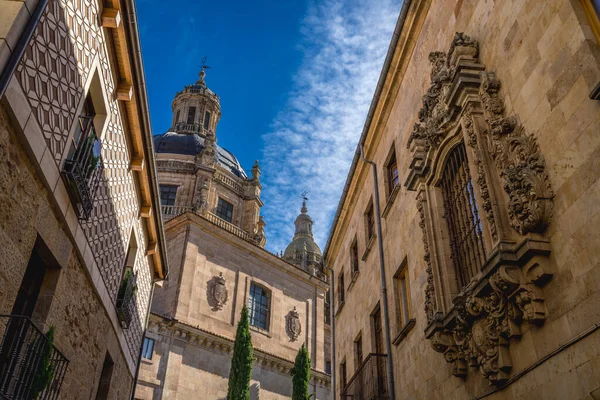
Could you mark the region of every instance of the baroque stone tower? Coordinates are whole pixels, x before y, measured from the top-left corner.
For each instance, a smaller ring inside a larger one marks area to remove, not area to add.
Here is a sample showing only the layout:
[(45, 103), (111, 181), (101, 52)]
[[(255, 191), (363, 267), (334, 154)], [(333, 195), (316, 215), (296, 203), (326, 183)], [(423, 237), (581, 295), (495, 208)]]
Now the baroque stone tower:
[(234, 155), (218, 145), (216, 132), (221, 113), (219, 97), (207, 87), (203, 69), (199, 80), (176, 94), (172, 104), (173, 118), (169, 132), (154, 137), (154, 141), (169, 264), (173, 266), (168, 281), (155, 290), (145, 342), (136, 395), (140, 399), (200, 398), (205, 399), (225, 399), (236, 327), (243, 307), (248, 306), (255, 361), (252, 374), (251, 393), (253, 399), (282, 399), (291, 397), (292, 387), (290, 372), (300, 345), (306, 344), (312, 361), (311, 390), (316, 400), (328, 400), (330, 387), (328, 350), (329, 331), (325, 320), (328, 283), (318, 266), (321, 258), (320, 251), (312, 239), (312, 221), (304, 208), (296, 223), (297, 237), (295, 243), (307, 247), (305, 252), (295, 253), (296, 259), (285, 259), (265, 250), (264, 219), (260, 216), (261, 202), (260, 167), (256, 161), (248, 176)]
[(301, 211), (295, 221), (295, 233), (293, 238), (287, 247), (283, 255), (285, 260), (306, 270), (315, 275), (322, 275), (322, 254), (321, 250), (314, 240), (312, 229), (313, 221), (309, 215), (305, 199), (302, 204)]

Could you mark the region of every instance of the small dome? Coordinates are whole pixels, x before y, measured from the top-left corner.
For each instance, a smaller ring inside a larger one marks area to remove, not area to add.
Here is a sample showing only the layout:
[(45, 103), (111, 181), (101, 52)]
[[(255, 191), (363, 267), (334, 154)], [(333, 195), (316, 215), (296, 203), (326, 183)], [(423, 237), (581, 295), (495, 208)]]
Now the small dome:
[(306, 200), (302, 204), (301, 212), (295, 220), (295, 234), (292, 240), (285, 249), (283, 258), (292, 263), (298, 265), (302, 263), (304, 252), (306, 252), (307, 259), (306, 261), (310, 263), (320, 263), (322, 256), (321, 250), (314, 240), (312, 230), (313, 221), (307, 213)]
[(303, 237), (297, 237), (291, 241), (284, 251), (284, 258), (289, 259), (293, 258), (295, 254), (302, 254), (305, 247), (308, 254), (313, 253), (322, 256), (321, 248), (315, 243), (313, 238), (309, 236)]
[[(161, 135), (153, 136), (155, 153), (160, 154), (172, 154), (189, 155), (194, 156), (200, 153), (204, 148), (204, 138), (196, 134), (181, 134), (174, 132), (168, 132)], [(231, 172), (236, 176), (247, 179), (247, 175), (236, 157), (229, 151), (217, 145), (217, 160), (219, 165)]]

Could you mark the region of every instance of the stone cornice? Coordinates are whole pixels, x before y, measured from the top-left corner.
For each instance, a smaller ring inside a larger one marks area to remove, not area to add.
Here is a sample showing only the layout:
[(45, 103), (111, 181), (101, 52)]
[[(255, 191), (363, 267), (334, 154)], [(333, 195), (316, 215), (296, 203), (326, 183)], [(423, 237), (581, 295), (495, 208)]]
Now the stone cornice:
[[(234, 340), (230, 338), (207, 331), (197, 326), (193, 326), (169, 317), (151, 313), (148, 327), (148, 331), (160, 335), (167, 336), (216, 353), (224, 353), (231, 357), (233, 352)], [(294, 362), (271, 353), (255, 348), (254, 349), (254, 362), (256, 366), (287, 376), (291, 376), (291, 369), (293, 368)], [(319, 386), (329, 388), (331, 384), (331, 379), (329, 375), (322, 371), (311, 369), (311, 381)]]

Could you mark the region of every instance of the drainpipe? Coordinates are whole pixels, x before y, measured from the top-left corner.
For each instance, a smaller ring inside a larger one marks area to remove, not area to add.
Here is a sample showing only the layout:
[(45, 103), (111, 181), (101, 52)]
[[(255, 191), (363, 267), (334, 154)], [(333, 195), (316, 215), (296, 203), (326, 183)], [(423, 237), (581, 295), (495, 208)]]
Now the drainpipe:
[(331, 336), (331, 373), (332, 399), (336, 400), (336, 392), (335, 355), (335, 289), (335, 279), (334, 270), (326, 265), (324, 260), (323, 262), (323, 268), (331, 272), (330, 287), (330, 314)]
[(39, 0), (33, 13), (27, 23), (17, 42), (15, 47), (10, 56), (4, 70), (0, 76), (0, 99), (3, 97), (10, 81), (25, 51), (26, 47), (30, 40), (38, 24), (42, 14), (48, 3), (48, 0)]
[(391, 339), (389, 323), (389, 318), (386, 281), (384, 255), (381, 224), (381, 217), (380, 213), (378, 185), (377, 168), (376, 164), (372, 161), (365, 158), (363, 145), (360, 143), (360, 155), (362, 160), (373, 167), (375, 213), (377, 228), (377, 238), (379, 251), (382, 299), (384, 316), (385, 334), (387, 357), (387, 376), (390, 399), (395, 399), (395, 394), (393, 368), (391, 346)]

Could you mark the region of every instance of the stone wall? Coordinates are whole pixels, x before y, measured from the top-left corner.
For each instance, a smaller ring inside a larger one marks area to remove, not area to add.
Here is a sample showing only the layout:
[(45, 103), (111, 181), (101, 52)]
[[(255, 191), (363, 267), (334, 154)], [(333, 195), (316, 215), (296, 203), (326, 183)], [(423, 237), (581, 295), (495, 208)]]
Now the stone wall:
[[(408, 48), (402, 59), (392, 62), (395, 76), (390, 97), (380, 100), (389, 109), (377, 114), (373, 125), (378, 134), (367, 138), (366, 154), (380, 166), (380, 182), (384, 182), (383, 167), (391, 148), (395, 149), (402, 183), (407, 176), (413, 156), (406, 147), (430, 80), (429, 52), (447, 50), (456, 32), (464, 32), (479, 43), (479, 61), (500, 80), (507, 114), (516, 115), (528, 133), (533, 134), (539, 144), (554, 193), (554, 216), (545, 234), (550, 240), (551, 252), (549, 262), (553, 276), (543, 289), (547, 317), (542, 326), (523, 324), (521, 338), (511, 341), (512, 377), (530, 367), (535, 368), (488, 398), (590, 399), (600, 380), (600, 335), (597, 331), (579, 340), (575, 339), (600, 321), (600, 260), (595, 255), (600, 248), (597, 232), (599, 219), (600, 171), (597, 160), (600, 153), (600, 103), (587, 97), (600, 79), (600, 50), (578, 1), (563, 0), (494, 2), (470, 0), (450, 1), (413, 2), (400, 42)], [(464, 379), (454, 377), (442, 354), (435, 352), (424, 334), (427, 323), (425, 304), (427, 282), (426, 263), (415, 193), (401, 187), (382, 222), (390, 312), (392, 340), (402, 330), (395, 319), (394, 275), (406, 259), (410, 286), (410, 310), (417, 323), (393, 348), (396, 398), (433, 398), (456, 399), (473, 398), (491, 389), (482, 376), (471, 369)], [(360, 273), (352, 287), (348, 288), (350, 272), (349, 250), (354, 237), (358, 237), (360, 255), (365, 250), (364, 213), (373, 194), (371, 171), (359, 163), (346, 203), (346, 210), (339, 223), (327, 259), (337, 272), (344, 271), (346, 278), (346, 302), (336, 318), (337, 366), (345, 357), (349, 378), (355, 369), (353, 341), (362, 331), (363, 353), (374, 352), (370, 315), (379, 303), (380, 277), (376, 247), (360, 264)], [(574, 343), (564, 350), (560, 346), (573, 339)], [(381, 208), (386, 207), (387, 197), (382, 196)], [(546, 360), (555, 350), (559, 353)], [(365, 297), (368, 292), (376, 295)]]
[(0, 108), (0, 225), (0, 314), (10, 314), (19, 287), (38, 234), (42, 238), (60, 265), (60, 270), (52, 271), (56, 285), (53, 296), (47, 297), (40, 296), (34, 318), (44, 332), (52, 325), (56, 328), (55, 345), (70, 361), (61, 391), (61, 398), (76, 399), (94, 399), (102, 368), (105, 354), (109, 353), (115, 364), (109, 398), (119, 399), (128, 397), (134, 380), (112, 323), (92, 282), (77, 253), (72, 238), (67, 235), (65, 226), (58, 216), (57, 205), (46, 189), (29, 157), (23, 148), (9, 122), (7, 114)]

